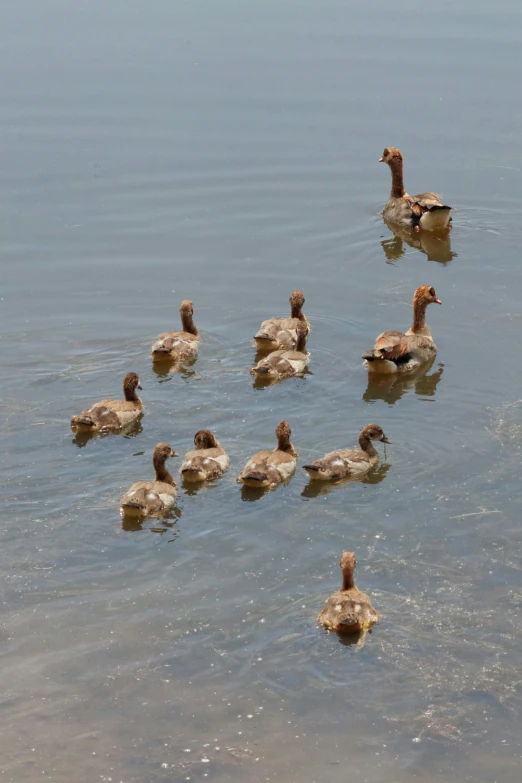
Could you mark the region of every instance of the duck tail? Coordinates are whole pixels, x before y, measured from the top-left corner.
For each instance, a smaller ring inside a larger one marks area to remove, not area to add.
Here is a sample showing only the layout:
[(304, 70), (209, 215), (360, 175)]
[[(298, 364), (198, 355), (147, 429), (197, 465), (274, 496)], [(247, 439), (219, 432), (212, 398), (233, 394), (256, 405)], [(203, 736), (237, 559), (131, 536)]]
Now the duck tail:
[(244, 480), (259, 482), (263, 482), (267, 481), (267, 475), (259, 471), (253, 471), (243, 477), (243, 481)]
[(79, 425), (87, 427), (95, 427), (95, 421), (91, 417), (84, 415), (77, 415), (72, 418), (71, 424), (75, 425)]
[(126, 500), (126, 501), (122, 503), (122, 508), (125, 509), (129, 508), (130, 509), (144, 510), (145, 506), (144, 503), (138, 500)]

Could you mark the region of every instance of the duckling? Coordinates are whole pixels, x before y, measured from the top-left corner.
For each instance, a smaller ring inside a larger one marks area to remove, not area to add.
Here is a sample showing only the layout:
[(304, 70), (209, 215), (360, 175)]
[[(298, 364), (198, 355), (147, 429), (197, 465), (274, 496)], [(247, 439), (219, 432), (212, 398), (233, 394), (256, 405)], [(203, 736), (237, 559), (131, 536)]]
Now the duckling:
[(438, 193), (428, 192), (412, 196), (405, 191), (403, 181), (403, 156), (397, 148), (391, 147), (384, 149), (383, 154), (379, 161), (387, 163), (390, 168), (392, 176), (392, 186), (390, 196), (384, 208), (383, 217), (392, 222), (413, 228), (418, 231), (422, 228), (428, 230), (443, 230), (449, 228), (451, 219), (450, 215), (451, 207), (442, 203)]
[(443, 304), (438, 300), (434, 287), (423, 285), (416, 289), (413, 299), (413, 322), (411, 327), (406, 333), (390, 330), (384, 332), (377, 337), (374, 348), (361, 356), (369, 372), (388, 373), (401, 373), (413, 371), (423, 363), (430, 361), (436, 355), (437, 349), (426, 321), (426, 308), (431, 303)]
[(337, 480), (353, 475), (365, 473), (379, 461), (379, 454), (372, 444), (372, 440), (390, 444), (391, 443), (378, 424), (369, 424), (361, 429), (359, 437), (360, 450), (350, 450), (346, 449), (334, 451), (308, 465), (303, 466), (312, 480)]
[(142, 389), (138, 375), (133, 372), (128, 372), (123, 381), (124, 400), (103, 400), (86, 409), (71, 419), (71, 426), (74, 431), (106, 432), (111, 431), (117, 431), (129, 425), (139, 417), (143, 410), (143, 404), (141, 400), (136, 394), (136, 389)]
[(273, 489), (279, 484), (289, 479), (295, 471), (298, 455), (290, 441), (291, 431), (289, 424), (285, 421), (280, 421), (277, 426), (275, 432), (279, 443), (273, 451), (265, 450), (259, 451), (250, 458), (238, 478), (238, 482), (250, 487)]
[(299, 321), (296, 327), (297, 340), (295, 350), (283, 349), (272, 352), (258, 363), (251, 371), (252, 375), (269, 379), (282, 379), (295, 376), (303, 373), (308, 365), (310, 354), (305, 351), (308, 332), (308, 329), (304, 322)]
[(182, 331), (174, 332), (167, 332), (160, 334), (152, 346), (151, 351), (154, 360), (158, 361), (171, 360), (179, 360), (195, 356), (197, 354), (199, 346), (199, 333), (193, 321), (193, 303), (189, 300), (183, 300), (180, 307), (180, 312), (182, 327)]
[(229, 458), (213, 434), (210, 430), (199, 430), (194, 437), (195, 450), (187, 452), (183, 463), (180, 469), (180, 473), (186, 482), (199, 482), (219, 478), (229, 466)]
[(165, 463), (168, 458), (178, 455), (168, 443), (158, 443), (154, 449), (152, 460), (156, 474), (155, 481), (141, 481), (132, 485), (126, 494), (122, 497), (120, 511), (123, 516), (143, 517), (148, 516), (158, 516), (166, 512), (174, 503), (177, 491), (175, 480), (165, 467)]
[(371, 626), (380, 619), (372, 605), (369, 596), (358, 589), (354, 583), (353, 573), (356, 566), (356, 558), (353, 552), (344, 551), (340, 563), (343, 577), (341, 589), (332, 594), (327, 600), (324, 608), (317, 617), (317, 622), (329, 629), (347, 633), (367, 632)]
[(310, 330), (310, 325), (302, 311), (305, 300), (303, 293), (299, 290), (295, 290), (291, 295), (289, 299), (291, 307), (291, 314), (289, 318), (274, 318), (266, 320), (262, 323), (258, 332), (255, 336), (254, 340), (258, 349), (264, 351), (272, 351), (284, 348), (289, 349), (295, 348), (297, 343), (296, 327), (299, 322), (303, 322), (307, 328), (308, 333)]

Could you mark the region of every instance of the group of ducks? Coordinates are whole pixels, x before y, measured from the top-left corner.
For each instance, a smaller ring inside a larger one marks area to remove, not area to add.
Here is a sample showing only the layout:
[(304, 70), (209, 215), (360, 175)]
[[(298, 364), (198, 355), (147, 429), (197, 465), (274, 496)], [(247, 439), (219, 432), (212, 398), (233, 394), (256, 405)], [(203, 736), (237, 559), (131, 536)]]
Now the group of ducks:
[[(290, 297), (291, 312), (289, 318), (272, 318), (264, 321), (254, 338), (257, 349), (265, 355), (250, 372), (259, 377), (278, 380), (303, 374), (311, 357), (305, 347), (311, 327), (302, 310), (305, 300), (302, 290), (295, 290)], [(437, 350), (426, 321), (426, 308), (431, 303), (441, 304), (433, 287), (422, 285), (415, 291), (413, 299), (413, 323), (406, 333), (390, 330), (378, 335), (373, 349), (361, 355), (369, 372), (385, 374), (411, 372), (434, 357)], [(445, 230), (450, 228), (450, 206), (443, 205), (436, 193), (425, 193), (412, 197), (406, 193), (403, 183), (403, 157), (397, 148), (386, 148), (380, 160), (389, 164), (392, 176), (392, 190), (384, 211), (384, 218), (416, 230)], [(342, 587), (328, 599), (317, 619), (325, 627), (343, 632), (366, 632), (379, 618), (367, 595), (356, 588), (353, 577), (356, 561), (354, 553), (344, 551), (340, 564), (342, 571)], [(163, 515), (173, 506), (177, 492), (176, 482), (166, 467), (166, 460), (177, 455), (168, 443), (158, 443), (153, 452), (154, 481), (137, 481), (121, 498), (120, 511), (123, 516), (140, 518)], [(101, 400), (72, 418), (71, 427), (78, 432), (122, 433), (142, 416), (143, 404), (135, 390), (141, 390), (139, 376), (129, 371), (123, 381), (124, 400)], [(338, 481), (349, 476), (361, 476), (377, 463), (379, 456), (371, 441), (390, 443), (379, 424), (367, 424), (359, 433), (359, 449), (342, 449), (331, 452), (303, 467), (312, 481)], [(296, 470), (298, 454), (291, 442), (291, 430), (287, 421), (280, 421), (276, 428), (277, 445), (275, 449), (258, 451), (248, 461), (236, 480), (247, 487), (271, 490), (290, 479)], [(204, 482), (218, 479), (229, 467), (229, 457), (210, 430), (199, 430), (194, 437), (194, 449), (186, 454), (179, 473), (185, 482)], [(161, 333), (151, 347), (153, 361), (179, 362), (197, 356), (200, 338), (193, 320), (194, 309), (191, 301), (183, 300), (180, 309), (182, 330)]]

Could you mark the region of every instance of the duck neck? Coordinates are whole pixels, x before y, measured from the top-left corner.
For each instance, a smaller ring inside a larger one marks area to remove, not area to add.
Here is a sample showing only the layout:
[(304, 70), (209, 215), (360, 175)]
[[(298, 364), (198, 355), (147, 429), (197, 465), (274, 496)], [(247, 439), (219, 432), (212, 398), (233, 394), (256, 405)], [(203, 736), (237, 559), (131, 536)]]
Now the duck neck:
[(306, 318), (302, 312), (302, 306), (300, 305), (292, 305), (291, 308), (291, 318), (293, 318), (297, 319), (301, 321), (306, 321)]
[(341, 590), (344, 591), (352, 589), (355, 587), (354, 580), (353, 572), (353, 568), (349, 567), (342, 570), (342, 585)]
[(283, 451), (294, 455), (296, 454), (295, 450), (288, 437), (286, 436), (280, 436), (278, 439), (278, 445), (277, 450)]
[(389, 165), (392, 177), (391, 198), (400, 198), (405, 195), (405, 191), (403, 181), (403, 162), (401, 158), (395, 157), (390, 161)]
[(198, 331), (193, 321), (191, 313), (182, 313), (181, 316), (182, 327), (184, 332), (190, 333), (196, 336), (198, 335)]
[(359, 444), (362, 450), (371, 458), (378, 456), (378, 453), (371, 441), (365, 433), (359, 435)]
[(136, 388), (132, 386), (123, 386), (124, 398), (125, 400), (131, 402), (141, 402), (140, 398), (136, 395)]
[(302, 333), (298, 333), (296, 345), (296, 351), (301, 352), (305, 352), (306, 346), (307, 334), (304, 332), (300, 332)]
[(165, 465), (165, 458), (161, 456), (153, 459), (153, 463), (156, 473), (156, 481), (166, 483), (175, 486), (175, 480), (166, 468)]
[(411, 333), (416, 333), (424, 329), (426, 325), (426, 315), (427, 301), (420, 299), (422, 300), (414, 300), (413, 307), (414, 312), (413, 323), (411, 329)]

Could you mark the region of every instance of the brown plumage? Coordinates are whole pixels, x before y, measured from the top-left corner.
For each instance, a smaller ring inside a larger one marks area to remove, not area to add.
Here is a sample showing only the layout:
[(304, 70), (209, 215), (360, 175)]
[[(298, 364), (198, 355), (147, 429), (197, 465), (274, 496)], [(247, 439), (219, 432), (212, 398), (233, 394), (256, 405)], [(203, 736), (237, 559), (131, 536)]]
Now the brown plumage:
[(155, 469), (155, 481), (141, 481), (133, 484), (121, 500), (120, 511), (123, 516), (133, 517), (160, 516), (172, 507), (177, 492), (175, 480), (166, 468), (165, 463), (167, 459), (177, 455), (170, 445), (166, 443), (158, 443), (154, 449), (152, 462)]
[(199, 347), (199, 333), (193, 321), (193, 315), (194, 311), (192, 302), (189, 300), (185, 300), (181, 303), (180, 312), (182, 327), (182, 331), (166, 332), (159, 335), (152, 346), (151, 351), (154, 360), (158, 361), (165, 360), (179, 360), (195, 356)]
[(250, 458), (238, 478), (238, 482), (250, 487), (273, 489), (279, 484), (289, 479), (295, 471), (298, 455), (290, 441), (291, 431), (289, 424), (285, 421), (280, 421), (276, 428), (277, 446), (273, 451), (265, 450), (259, 451)]
[(376, 424), (369, 424), (361, 429), (359, 436), (360, 450), (339, 450), (328, 453), (323, 458), (316, 460), (313, 463), (303, 466), (312, 480), (339, 480), (348, 476), (366, 473), (370, 468), (378, 462), (379, 456), (377, 450), (372, 446), (371, 440), (387, 443), (391, 443), (380, 426)]
[(392, 179), (391, 193), (383, 212), (384, 218), (394, 223), (408, 226), (417, 230), (421, 228), (429, 230), (443, 230), (449, 228), (451, 207), (442, 203), (439, 194), (432, 192), (428, 192), (412, 196), (405, 191), (403, 180), (403, 156), (397, 148), (390, 147), (385, 149), (379, 162), (386, 162), (390, 168)]
[(258, 332), (255, 336), (254, 340), (258, 349), (264, 351), (274, 351), (280, 349), (295, 349), (297, 342), (297, 325), (300, 321), (305, 324), (309, 334), (310, 326), (302, 310), (305, 300), (303, 293), (299, 290), (295, 290), (291, 295), (289, 300), (291, 307), (291, 313), (289, 318), (274, 318), (266, 320), (262, 323)]
[(141, 400), (136, 394), (136, 389), (142, 389), (137, 373), (128, 372), (123, 381), (124, 400), (103, 400), (95, 404), (78, 415), (72, 417), (71, 426), (74, 431), (104, 432), (117, 431), (129, 425), (139, 417), (143, 410), (143, 404)]
[(384, 332), (376, 338), (374, 349), (362, 355), (369, 371), (383, 373), (410, 372), (415, 369), (421, 364), (430, 360), (435, 356), (437, 349), (426, 321), (426, 308), (431, 303), (441, 304), (433, 287), (422, 285), (415, 291), (413, 299), (413, 308), (414, 314), (412, 326), (406, 333), (390, 330)]
[(228, 467), (229, 463), (229, 459), (226, 453), (210, 430), (199, 430), (194, 437), (195, 450), (189, 451), (185, 456), (180, 472), (185, 482), (198, 482), (215, 479), (221, 476)]
[(354, 584), (353, 573), (356, 566), (356, 560), (354, 552), (344, 551), (340, 563), (343, 577), (341, 589), (337, 591), (328, 598), (324, 608), (317, 617), (317, 622), (329, 629), (347, 633), (354, 633), (367, 630), (380, 618), (372, 606), (369, 596), (358, 589)]
[(305, 370), (308, 364), (310, 356), (306, 351), (306, 344), (308, 332), (308, 327), (303, 321), (299, 321), (296, 328), (297, 341), (295, 350), (289, 349), (283, 349), (272, 352), (266, 357), (260, 360), (256, 366), (251, 370), (251, 375), (256, 375), (260, 378), (264, 378), (272, 380), (282, 379), (302, 374)]

